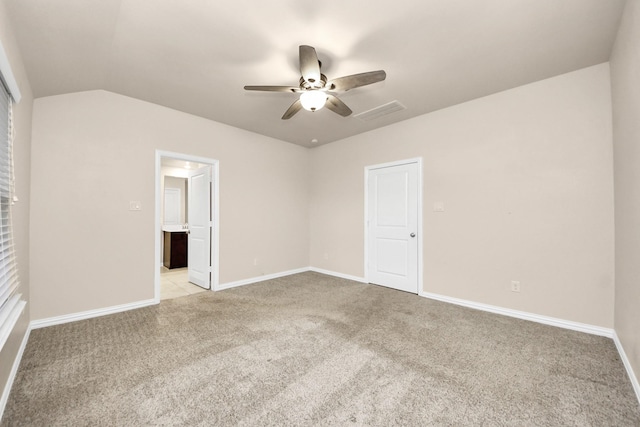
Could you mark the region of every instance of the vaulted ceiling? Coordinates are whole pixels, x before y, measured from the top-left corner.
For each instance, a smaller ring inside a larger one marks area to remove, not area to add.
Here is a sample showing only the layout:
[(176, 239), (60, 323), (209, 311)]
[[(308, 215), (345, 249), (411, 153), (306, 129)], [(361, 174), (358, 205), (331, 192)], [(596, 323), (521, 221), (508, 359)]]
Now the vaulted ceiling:
[[(0, 0), (6, 3), (35, 97), (98, 89), (115, 92), (304, 146), (320, 145), (503, 90), (608, 61), (625, 0), (359, 0), (321, 2), (304, 0)], [(298, 45), (314, 45), (322, 65), (322, 72), (331, 78), (383, 68), (388, 75), (385, 81), (351, 90), (339, 95), (355, 114), (344, 118), (326, 109), (312, 113), (303, 110), (287, 121), (280, 118), (297, 96), (292, 93), (247, 92), (243, 85), (297, 85), (299, 80)], [(407, 108), (367, 122), (353, 116), (396, 100)]]

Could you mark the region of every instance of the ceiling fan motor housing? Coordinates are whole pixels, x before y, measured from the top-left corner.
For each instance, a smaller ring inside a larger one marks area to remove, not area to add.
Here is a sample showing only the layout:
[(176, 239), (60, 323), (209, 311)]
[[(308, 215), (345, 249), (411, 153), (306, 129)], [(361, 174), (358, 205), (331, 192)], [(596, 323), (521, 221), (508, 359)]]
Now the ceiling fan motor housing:
[(327, 82), (327, 78), (324, 74), (320, 74), (320, 81), (313, 81), (309, 80), (309, 81), (305, 80), (304, 77), (300, 77), (299, 85), (302, 90), (315, 90), (324, 88)]

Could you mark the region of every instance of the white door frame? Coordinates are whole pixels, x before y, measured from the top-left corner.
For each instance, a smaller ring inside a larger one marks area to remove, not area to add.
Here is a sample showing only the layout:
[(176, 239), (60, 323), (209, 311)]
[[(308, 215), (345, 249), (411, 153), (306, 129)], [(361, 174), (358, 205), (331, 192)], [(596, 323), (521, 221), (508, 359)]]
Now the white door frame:
[(369, 173), (371, 170), (403, 165), (410, 164), (416, 164), (418, 177), (418, 194), (417, 207), (418, 211), (417, 232), (417, 246), (418, 290), (418, 295), (424, 295), (423, 284), (423, 234), (422, 230), (423, 216), (423, 189), (422, 166), (422, 157), (366, 166), (364, 170), (364, 257), (364, 275), (366, 283), (370, 283), (369, 278), (368, 258), (369, 246), (369, 223), (368, 225), (369, 215), (368, 209), (369, 203), (368, 197), (369, 179)]
[(211, 290), (218, 290), (219, 284), (219, 161), (214, 159), (180, 153), (158, 150), (156, 150), (155, 157), (155, 241), (154, 265), (155, 267), (154, 278), (154, 303), (160, 303), (160, 273), (162, 265), (161, 259), (162, 225), (160, 221), (162, 205), (161, 184), (161, 168), (162, 158), (168, 158), (210, 165), (212, 166), (213, 187), (212, 189), (213, 193), (211, 198), (213, 219), (212, 220), (213, 225), (211, 243), (211, 265), (212, 269), (211, 282)]

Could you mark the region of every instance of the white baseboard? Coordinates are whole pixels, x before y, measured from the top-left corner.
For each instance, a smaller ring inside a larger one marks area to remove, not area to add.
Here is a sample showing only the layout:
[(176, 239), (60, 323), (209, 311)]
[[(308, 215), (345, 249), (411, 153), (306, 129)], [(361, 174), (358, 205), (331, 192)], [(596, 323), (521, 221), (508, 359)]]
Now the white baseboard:
[(290, 270), (272, 274), (260, 276), (222, 284), (213, 289), (216, 291), (237, 287), (269, 280), (310, 271), (345, 279), (363, 283), (368, 283), (364, 278), (345, 274), (313, 267), (304, 267), (298, 269)]
[(616, 332), (614, 330), (613, 339), (615, 344), (622, 361), (626, 369), (629, 378), (631, 382), (637, 398), (640, 404), (640, 384), (637, 377), (634, 372), (630, 362), (626, 355), (622, 344)]
[(0, 398), (0, 419), (2, 418), (17, 372), (21, 362), (22, 357), (28, 341), (31, 329), (30, 325), (26, 331), (16, 356), (13, 363), (11, 370), (1, 397)]
[(214, 288), (214, 291), (218, 291), (251, 284), (295, 274), (302, 273), (310, 270), (308, 267), (304, 267), (297, 269), (291, 270), (255, 277), (227, 283), (221, 284)]
[(530, 321), (591, 334), (613, 338), (615, 333), (613, 329), (607, 328), (576, 322), (545, 316), (532, 313), (509, 309), (461, 299), (425, 292), (421, 292), (420, 296), (457, 305), (512, 317)]
[(158, 303), (158, 301), (154, 299), (150, 299), (137, 302), (103, 308), (65, 315), (30, 321), (30, 328), (34, 329), (72, 322), (121, 312), (153, 305)]
[(349, 275), (328, 270), (318, 268), (314, 267), (309, 267), (307, 271), (311, 271), (323, 274), (354, 281), (362, 283), (368, 283), (365, 278), (356, 276)]

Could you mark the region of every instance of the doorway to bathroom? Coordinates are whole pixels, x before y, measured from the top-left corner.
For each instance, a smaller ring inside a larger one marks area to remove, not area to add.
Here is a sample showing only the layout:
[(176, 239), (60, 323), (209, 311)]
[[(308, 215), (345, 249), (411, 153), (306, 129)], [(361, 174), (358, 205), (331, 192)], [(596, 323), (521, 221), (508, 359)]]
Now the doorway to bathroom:
[(156, 263), (154, 300), (158, 300), (191, 294), (205, 290), (215, 290), (218, 285), (218, 219), (219, 215), (218, 202), (218, 160), (174, 152), (156, 151), (156, 186), (155, 255)]

